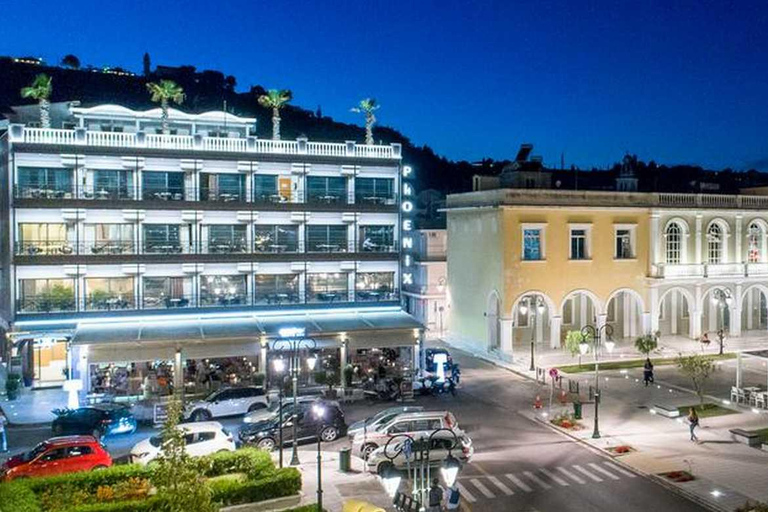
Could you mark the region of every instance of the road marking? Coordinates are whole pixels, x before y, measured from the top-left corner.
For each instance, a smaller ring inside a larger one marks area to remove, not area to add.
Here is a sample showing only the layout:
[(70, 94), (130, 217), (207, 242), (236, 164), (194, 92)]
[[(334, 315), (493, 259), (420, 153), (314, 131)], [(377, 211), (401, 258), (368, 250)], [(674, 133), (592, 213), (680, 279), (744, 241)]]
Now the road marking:
[(533, 489), (513, 474), (506, 474), (505, 476), (510, 480), (522, 490), (525, 492), (529, 493), (533, 491)]
[(630, 478), (635, 478), (637, 475), (622, 468), (616, 464), (612, 462), (607, 462), (607, 460), (604, 464), (614, 470)]
[(591, 473), (581, 466), (578, 465), (574, 465), (573, 468), (585, 475), (591, 479), (596, 482), (601, 482), (604, 480), (603, 479)]
[(538, 477), (530, 471), (526, 471), (522, 473), (533, 481), (539, 485), (544, 489), (551, 489), (552, 487), (551, 485), (546, 482), (545, 482)]
[(476, 499), (457, 479), (456, 484), (460, 491), (461, 496), (469, 502), (472, 503), (476, 503)]
[(477, 479), (470, 479), (469, 481), (484, 495), (488, 498), (495, 498), (496, 496), (481, 482)]
[(584, 484), (587, 482), (586, 481), (578, 476), (573, 474), (567, 470), (563, 467), (558, 467), (557, 470), (573, 480), (577, 483), (580, 484)]
[(488, 479), (495, 485), (505, 494), (509, 496), (513, 495), (515, 493), (511, 489), (494, 476), (488, 476)]
[(589, 463), (589, 466), (600, 473), (601, 473), (614, 480), (618, 480), (621, 479), (617, 476), (611, 473), (597, 464), (595, 463)]
[(541, 467), (539, 471), (561, 486), (569, 486), (570, 484), (566, 481), (546, 469), (542, 468)]

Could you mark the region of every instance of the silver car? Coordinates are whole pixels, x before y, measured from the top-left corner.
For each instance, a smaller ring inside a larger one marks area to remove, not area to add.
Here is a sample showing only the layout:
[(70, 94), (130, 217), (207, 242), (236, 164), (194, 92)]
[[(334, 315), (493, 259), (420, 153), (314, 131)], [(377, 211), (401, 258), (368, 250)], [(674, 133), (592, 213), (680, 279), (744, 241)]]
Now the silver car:
[(378, 426), (386, 424), (397, 416), (406, 413), (419, 412), (423, 411), (423, 407), (419, 406), (402, 406), (398, 407), (393, 407), (385, 409), (373, 416), (356, 422), (351, 425), (348, 430), (348, 436), (353, 439), (357, 433), (362, 434), (364, 430), (371, 432), (375, 430)]
[[(450, 433), (442, 431), (436, 434), (432, 439), (429, 456), (430, 460), (430, 466), (440, 466), (447, 457), (449, 453), (463, 464), (469, 463), (474, 453), (472, 441), (466, 433), (458, 434), (456, 440)], [(397, 439), (396, 442), (391, 443), (387, 449), (387, 454), (384, 453), (385, 446), (379, 447), (371, 452), (366, 462), (369, 472), (374, 472), (381, 475), (386, 467), (392, 466), (398, 470), (408, 469), (408, 461), (402, 449), (405, 439)], [(409, 459), (412, 465), (414, 458), (412, 454)], [(417, 438), (426, 440), (428, 436), (421, 436)]]
[[(277, 418), (279, 415), (279, 400), (274, 400), (268, 407), (250, 412), (245, 415), (243, 419), (243, 423), (256, 423)], [(293, 414), (293, 398), (283, 398), (283, 417), (287, 419)], [(302, 404), (310, 404), (321, 398), (318, 396), (301, 396), (296, 398), (299, 406), (299, 411), (302, 411)]]

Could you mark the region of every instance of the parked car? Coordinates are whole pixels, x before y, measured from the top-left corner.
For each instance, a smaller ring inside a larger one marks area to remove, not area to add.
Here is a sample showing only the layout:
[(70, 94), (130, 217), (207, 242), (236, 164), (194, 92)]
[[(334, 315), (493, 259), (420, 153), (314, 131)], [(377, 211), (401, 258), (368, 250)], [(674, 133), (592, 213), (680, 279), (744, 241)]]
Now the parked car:
[(393, 407), (385, 409), (372, 416), (356, 422), (349, 426), (348, 432), (348, 436), (352, 438), (359, 433), (375, 431), (378, 426), (388, 423), (397, 416), (401, 414), (417, 412), (423, 411), (423, 407), (419, 406), (401, 406), (399, 407)]
[(0, 467), (0, 480), (7, 481), (17, 478), (47, 476), (78, 471), (87, 471), (105, 468), (112, 465), (111, 457), (102, 444), (94, 436), (66, 436), (52, 438), (39, 444), (32, 450), (10, 458)]
[[(346, 434), (347, 428), (342, 410), (337, 402), (323, 400), (314, 403), (300, 411), (297, 416), (297, 440), (316, 439), (318, 433), (322, 441), (331, 442)], [(271, 450), (278, 446), (281, 428), (284, 443), (289, 443), (293, 441), (293, 424), (291, 418), (284, 418), (282, 426), (277, 417), (271, 419), (255, 423), (244, 424), (241, 428), (238, 436), (241, 443), (248, 445), (254, 445), (262, 449)], [(324, 412), (320, 416), (317, 412), (321, 408)]]
[[(448, 457), (449, 453), (463, 464), (468, 463), (475, 452), (470, 438), (466, 434), (458, 435), (455, 439), (449, 432), (441, 431), (432, 438), (431, 443), (429, 457), (430, 466), (440, 466), (444, 460)], [(407, 462), (405, 454), (402, 449), (406, 438), (402, 438), (390, 444), (385, 455), (385, 446), (381, 446), (370, 453), (366, 461), (369, 471), (382, 475), (386, 467), (392, 466), (398, 470), (407, 469)], [(427, 436), (415, 439), (422, 439), (426, 442)], [(390, 460), (386, 455), (394, 458)]]
[[(185, 433), (185, 452), (191, 456), (203, 456), (225, 451), (234, 451), (236, 448), (234, 439), (231, 433), (224, 429), (220, 422), (204, 422), (182, 424), (177, 427)], [(138, 443), (130, 450), (130, 462), (145, 465), (159, 457), (163, 449), (163, 439), (161, 435), (155, 435)]]
[(353, 453), (359, 453), (364, 459), (377, 448), (385, 445), (391, 437), (397, 434), (404, 433), (414, 437), (425, 436), (440, 428), (449, 428), (459, 435), (463, 435), (453, 414), (447, 411), (432, 411), (430, 412), (423, 412), (403, 414), (397, 416), (388, 423), (380, 425), (374, 432), (368, 432), (364, 437), (363, 433), (358, 433), (353, 440)]
[[(261, 408), (246, 414), (243, 419), (243, 423), (255, 423), (279, 417), (280, 412), (279, 407), (280, 403), (279, 399), (271, 402), (267, 408)], [(297, 398), (298, 409), (300, 412), (305, 410), (321, 398), (318, 396), (301, 396)], [(289, 418), (293, 413), (293, 398), (283, 398), (283, 419)]]
[(68, 435), (91, 435), (98, 439), (109, 435), (133, 433), (137, 428), (137, 421), (127, 406), (116, 404), (100, 404), (92, 406), (82, 407), (75, 409), (58, 409), (53, 411), (57, 416), (52, 423), (52, 431), (55, 436)]
[(191, 402), (185, 409), (184, 417), (193, 421), (208, 421), (214, 418), (239, 415), (258, 410), (267, 408), (269, 404), (265, 389), (259, 386), (250, 386), (248, 387), (238, 387), (226, 388), (215, 391), (202, 400)]
[[(441, 370), (446, 371), (453, 367), (453, 359), (449, 351), (443, 348), (427, 348), (425, 351), (425, 371), (432, 373), (439, 373)], [(442, 362), (442, 365), (437, 364)]]

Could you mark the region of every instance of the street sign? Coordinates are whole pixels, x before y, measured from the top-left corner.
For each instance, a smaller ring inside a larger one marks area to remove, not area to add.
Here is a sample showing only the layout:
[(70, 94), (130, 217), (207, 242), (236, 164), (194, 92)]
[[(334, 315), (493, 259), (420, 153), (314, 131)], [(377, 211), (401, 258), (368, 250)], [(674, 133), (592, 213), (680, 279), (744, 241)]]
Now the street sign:
[(556, 379), (559, 375), (559, 372), (557, 368), (551, 368), (549, 371), (549, 375), (552, 379)]

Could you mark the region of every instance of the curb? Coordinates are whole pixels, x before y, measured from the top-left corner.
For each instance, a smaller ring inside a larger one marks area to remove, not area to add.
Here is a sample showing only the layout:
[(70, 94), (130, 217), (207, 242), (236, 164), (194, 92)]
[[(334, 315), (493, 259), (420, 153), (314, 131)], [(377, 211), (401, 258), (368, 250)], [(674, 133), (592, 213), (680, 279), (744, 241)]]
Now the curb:
[(610, 455), (600, 448), (596, 447), (584, 440), (552, 425), (534, 416), (533, 419), (518, 410), (518, 414), (528, 419), (541, 424), (547, 427), (551, 430), (571, 439), (577, 442), (594, 453), (636, 474), (662, 486), (674, 493), (713, 512), (730, 512), (730, 509), (725, 508), (715, 504), (703, 498), (698, 495), (673, 484), (654, 474), (647, 473), (625, 463), (618, 458)]

